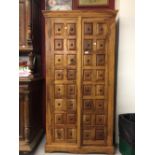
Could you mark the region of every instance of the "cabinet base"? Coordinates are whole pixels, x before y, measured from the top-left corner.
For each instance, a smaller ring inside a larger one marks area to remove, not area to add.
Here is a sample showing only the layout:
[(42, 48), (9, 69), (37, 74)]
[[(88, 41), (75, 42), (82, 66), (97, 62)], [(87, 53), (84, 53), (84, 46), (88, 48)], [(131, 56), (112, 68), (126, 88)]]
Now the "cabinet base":
[(80, 147), (72, 145), (72, 146), (70, 145), (66, 146), (68, 145), (60, 146), (60, 144), (54, 145), (47, 145), (46, 143), (45, 147), (45, 151), (48, 152), (60, 152), (75, 153), (79, 153), (83, 154), (88, 153), (103, 153), (110, 154), (114, 154), (115, 151), (114, 146), (82, 146)]
[(42, 137), (44, 132), (43, 133), (43, 129), (38, 132), (38, 133), (30, 143), (25, 143), (24, 141), (20, 141), (19, 144), (19, 151), (22, 152), (31, 152), (36, 146), (39, 142)]

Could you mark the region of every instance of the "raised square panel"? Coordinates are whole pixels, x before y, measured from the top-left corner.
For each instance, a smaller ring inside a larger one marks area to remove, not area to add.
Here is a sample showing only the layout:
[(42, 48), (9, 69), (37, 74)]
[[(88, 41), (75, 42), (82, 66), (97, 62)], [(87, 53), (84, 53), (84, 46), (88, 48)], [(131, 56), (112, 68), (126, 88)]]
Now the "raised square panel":
[(76, 122), (76, 115), (74, 114), (67, 114), (67, 123), (70, 124), (75, 124)]
[(83, 124), (86, 125), (91, 125), (91, 115), (83, 115)]
[(102, 111), (104, 114), (104, 109), (105, 111), (104, 106), (105, 105), (104, 100), (96, 100), (96, 104), (95, 104), (97, 112), (98, 111)]
[(93, 74), (93, 70), (84, 70), (83, 74), (85, 74), (83, 76), (85, 81), (91, 81), (92, 79)]
[(87, 35), (92, 35), (93, 33), (93, 23), (84, 23), (84, 34)]
[(67, 110), (70, 111), (75, 111), (76, 109), (76, 100), (72, 99), (68, 99), (67, 101), (66, 99), (67, 105)]
[(90, 55), (85, 54), (84, 57), (84, 66), (92, 66), (92, 55), (88, 54)]
[(94, 138), (94, 130), (90, 129), (86, 129), (88, 130), (83, 130), (83, 139), (86, 140), (93, 140)]
[(96, 130), (95, 133), (95, 139), (98, 140), (104, 140), (105, 139), (104, 130), (104, 129), (100, 130)]
[(84, 96), (89, 96), (93, 95), (93, 90), (92, 85), (84, 85), (83, 88), (83, 92)]
[(105, 64), (105, 55), (99, 54), (97, 54), (96, 57), (96, 65), (99, 66), (104, 66)]
[(95, 119), (96, 125), (105, 125), (105, 116), (103, 115), (96, 115), (96, 121)]
[(76, 55), (70, 55), (72, 54), (68, 55), (67, 56), (67, 65), (71, 65), (72, 66), (76, 65)]
[(76, 80), (76, 70), (67, 70), (67, 79), (70, 80)]
[(89, 39), (85, 39), (84, 42), (84, 51), (92, 51), (93, 49), (93, 45), (92, 47), (93, 43), (93, 40)]
[(76, 50), (76, 39), (69, 39), (68, 42), (68, 50)]
[(63, 39), (55, 39), (54, 42), (54, 49), (57, 50), (63, 50)]
[(64, 63), (63, 58), (64, 58), (63, 55), (55, 55), (55, 59), (54, 62), (55, 60), (55, 65), (58, 65), (63, 66), (63, 61)]
[(68, 36), (69, 35), (76, 35), (76, 24), (74, 23), (71, 23), (67, 24), (68, 29), (67, 27)]
[(64, 70), (55, 70), (55, 80), (63, 80), (64, 76)]
[(64, 100), (62, 99), (55, 99), (55, 110), (58, 111), (62, 111), (66, 110), (66, 106)]
[(64, 140), (65, 136), (65, 133), (63, 128), (58, 128), (60, 129), (55, 129), (55, 140)]
[(94, 110), (94, 107), (93, 100), (84, 100), (83, 103), (83, 109), (87, 111), (88, 109), (88, 111), (93, 110)]
[(64, 24), (60, 23), (55, 23), (54, 26), (54, 31), (55, 35), (63, 35), (63, 30), (64, 30), (63, 26), (64, 28)]
[(105, 36), (107, 34), (108, 28), (106, 24), (104, 23), (98, 23), (97, 26), (97, 35), (100, 35)]
[(102, 51), (103, 53), (105, 49), (105, 45), (104, 40), (97, 40), (97, 51)]
[(64, 124), (65, 123), (65, 119), (64, 114), (55, 114), (55, 124)]
[(105, 71), (103, 70), (97, 70), (96, 73), (96, 80), (99, 81), (103, 81), (105, 78)]
[(103, 96), (104, 94), (104, 85), (96, 85), (96, 96)]
[(74, 128), (68, 128), (67, 131), (67, 139), (69, 139), (76, 140), (77, 136), (76, 138), (76, 129)]
[(76, 96), (76, 86), (74, 85), (68, 85), (67, 88), (67, 97), (70, 98), (75, 98)]
[(64, 85), (55, 85), (55, 98), (59, 98), (57, 99), (62, 98), (64, 97)]

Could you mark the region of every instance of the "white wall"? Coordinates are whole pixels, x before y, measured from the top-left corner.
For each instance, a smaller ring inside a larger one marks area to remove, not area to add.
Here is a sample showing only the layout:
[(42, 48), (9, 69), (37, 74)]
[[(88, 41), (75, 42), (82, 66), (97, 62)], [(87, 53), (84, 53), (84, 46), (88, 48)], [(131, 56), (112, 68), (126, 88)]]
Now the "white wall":
[(122, 113), (124, 113), (135, 112), (134, 91), (134, 33), (134, 26), (135, 22), (134, 15), (134, 0), (116, 0), (116, 9), (118, 9), (119, 10), (118, 15), (118, 23), (119, 27), (118, 36), (118, 60), (117, 77), (117, 81), (116, 108), (116, 140), (118, 143), (118, 115)]

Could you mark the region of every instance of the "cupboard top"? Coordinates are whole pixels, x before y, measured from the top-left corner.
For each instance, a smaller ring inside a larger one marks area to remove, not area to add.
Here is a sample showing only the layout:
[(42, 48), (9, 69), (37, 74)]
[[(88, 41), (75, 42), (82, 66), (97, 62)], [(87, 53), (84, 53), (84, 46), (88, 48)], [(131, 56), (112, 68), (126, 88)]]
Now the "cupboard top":
[(79, 17), (77, 16), (86, 17), (110, 17), (110, 18), (113, 17), (115, 18), (117, 14), (118, 11), (116, 10), (112, 10), (106, 9), (108, 10), (77, 10), (61, 11), (46, 11), (44, 10), (42, 11), (45, 18), (52, 17)]

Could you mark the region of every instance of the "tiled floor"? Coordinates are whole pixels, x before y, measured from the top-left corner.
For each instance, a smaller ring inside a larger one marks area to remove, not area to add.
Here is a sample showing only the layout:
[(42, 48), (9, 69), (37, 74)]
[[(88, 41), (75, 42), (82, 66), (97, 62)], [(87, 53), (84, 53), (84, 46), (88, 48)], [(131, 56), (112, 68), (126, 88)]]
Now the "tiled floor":
[[(70, 153), (45, 153), (44, 149), (45, 141), (45, 137), (44, 137), (38, 146), (35, 150), (34, 152), (25, 154), (21, 153), (19, 154), (22, 155), (67, 155)], [(117, 150), (115, 155), (121, 155), (118, 150)], [(93, 155), (97, 155), (95, 154), (90, 154)], [(107, 154), (103, 154), (101, 155), (105, 155)], [(80, 155), (82, 154), (77, 154)], [(74, 155), (76, 155), (75, 153)]]

